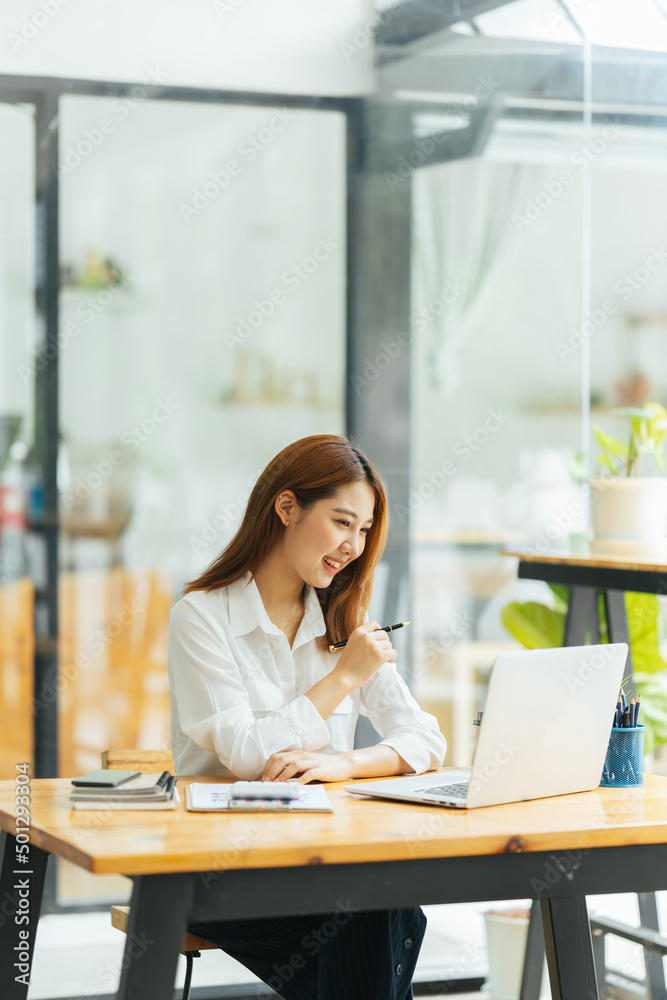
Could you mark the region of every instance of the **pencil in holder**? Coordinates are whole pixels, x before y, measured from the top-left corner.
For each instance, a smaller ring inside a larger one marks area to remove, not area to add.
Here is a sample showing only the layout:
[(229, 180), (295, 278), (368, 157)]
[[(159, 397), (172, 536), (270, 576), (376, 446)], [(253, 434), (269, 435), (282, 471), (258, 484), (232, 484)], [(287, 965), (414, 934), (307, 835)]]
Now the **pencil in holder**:
[(643, 724), (629, 728), (612, 728), (600, 785), (614, 787), (629, 787), (643, 785), (644, 732), (646, 728)]

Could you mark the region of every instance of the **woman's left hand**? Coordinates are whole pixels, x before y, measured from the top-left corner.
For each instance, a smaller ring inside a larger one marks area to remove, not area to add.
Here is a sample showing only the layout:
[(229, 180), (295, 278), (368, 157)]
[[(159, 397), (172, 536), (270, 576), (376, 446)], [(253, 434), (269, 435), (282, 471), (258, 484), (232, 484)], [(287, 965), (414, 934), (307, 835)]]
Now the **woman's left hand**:
[(262, 780), (271, 780), (284, 781), (292, 779), (297, 779), (304, 784), (312, 780), (331, 781), (341, 781), (350, 777), (350, 768), (345, 753), (327, 754), (293, 750), (285, 750), (273, 754), (266, 763), (262, 776)]

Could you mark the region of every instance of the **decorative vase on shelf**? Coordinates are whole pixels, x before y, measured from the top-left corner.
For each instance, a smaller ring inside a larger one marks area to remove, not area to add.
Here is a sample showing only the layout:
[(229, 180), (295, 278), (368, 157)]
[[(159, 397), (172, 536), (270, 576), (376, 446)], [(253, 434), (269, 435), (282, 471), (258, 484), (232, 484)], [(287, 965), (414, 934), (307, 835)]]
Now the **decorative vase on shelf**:
[(667, 526), (667, 478), (647, 477), (614, 478), (590, 479), (591, 495), (591, 520), (595, 541), (613, 543), (618, 547), (624, 543), (647, 546), (653, 543), (664, 546), (667, 542), (665, 535)]
[(644, 457), (649, 455), (659, 469), (664, 469), (663, 443), (667, 432), (667, 410), (658, 403), (648, 403), (642, 408), (630, 407), (615, 411), (618, 415), (630, 417), (630, 437), (627, 443), (611, 438), (596, 427), (595, 434), (600, 447), (599, 462), (612, 475), (589, 480), (591, 523), (594, 536), (591, 551), (664, 560), (667, 556), (667, 479), (663, 476), (641, 476), (637, 474)]

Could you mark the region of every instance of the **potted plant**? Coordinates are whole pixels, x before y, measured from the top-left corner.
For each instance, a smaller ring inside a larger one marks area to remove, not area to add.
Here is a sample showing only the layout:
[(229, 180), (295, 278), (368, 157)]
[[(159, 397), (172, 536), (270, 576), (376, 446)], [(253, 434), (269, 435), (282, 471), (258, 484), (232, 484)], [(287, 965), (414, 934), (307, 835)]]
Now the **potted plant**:
[(590, 479), (591, 520), (595, 541), (591, 547), (613, 549), (617, 551), (646, 549), (654, 545), (664, 545), (667, 523), (667, 478), (660, 476), (640, 476), (645, 456), (652, 456), (659, 469), (665, 469), (663, 446), (667, 432), (667, 410), (658, 402), (648, 402), (642, 408), (630, 407), (614, 410), (617, 415), (628, 417), (630, 422), (629, 440), (625, 442), (609, 436), (596, 426), (594, 430), (599, 449), (598, 462), (606, 475)]

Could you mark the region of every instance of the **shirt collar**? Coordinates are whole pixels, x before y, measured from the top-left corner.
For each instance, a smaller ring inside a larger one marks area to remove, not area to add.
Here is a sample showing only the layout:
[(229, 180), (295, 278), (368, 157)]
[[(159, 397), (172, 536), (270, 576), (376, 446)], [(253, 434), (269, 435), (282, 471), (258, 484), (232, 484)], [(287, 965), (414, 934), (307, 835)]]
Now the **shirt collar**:
[[(279, 628), (269, 619), (254, 578), (249, 571), (228, 586), (230, 629), (234, 637), (247, 634), (259, 627), (267, 634), (283, 634)], [(293, 645), (293, 650), (313, 638), (324, 635), (326, 630), (322, 609), (315, 588), (308, 584), (306, 596), (304, 614)]]

